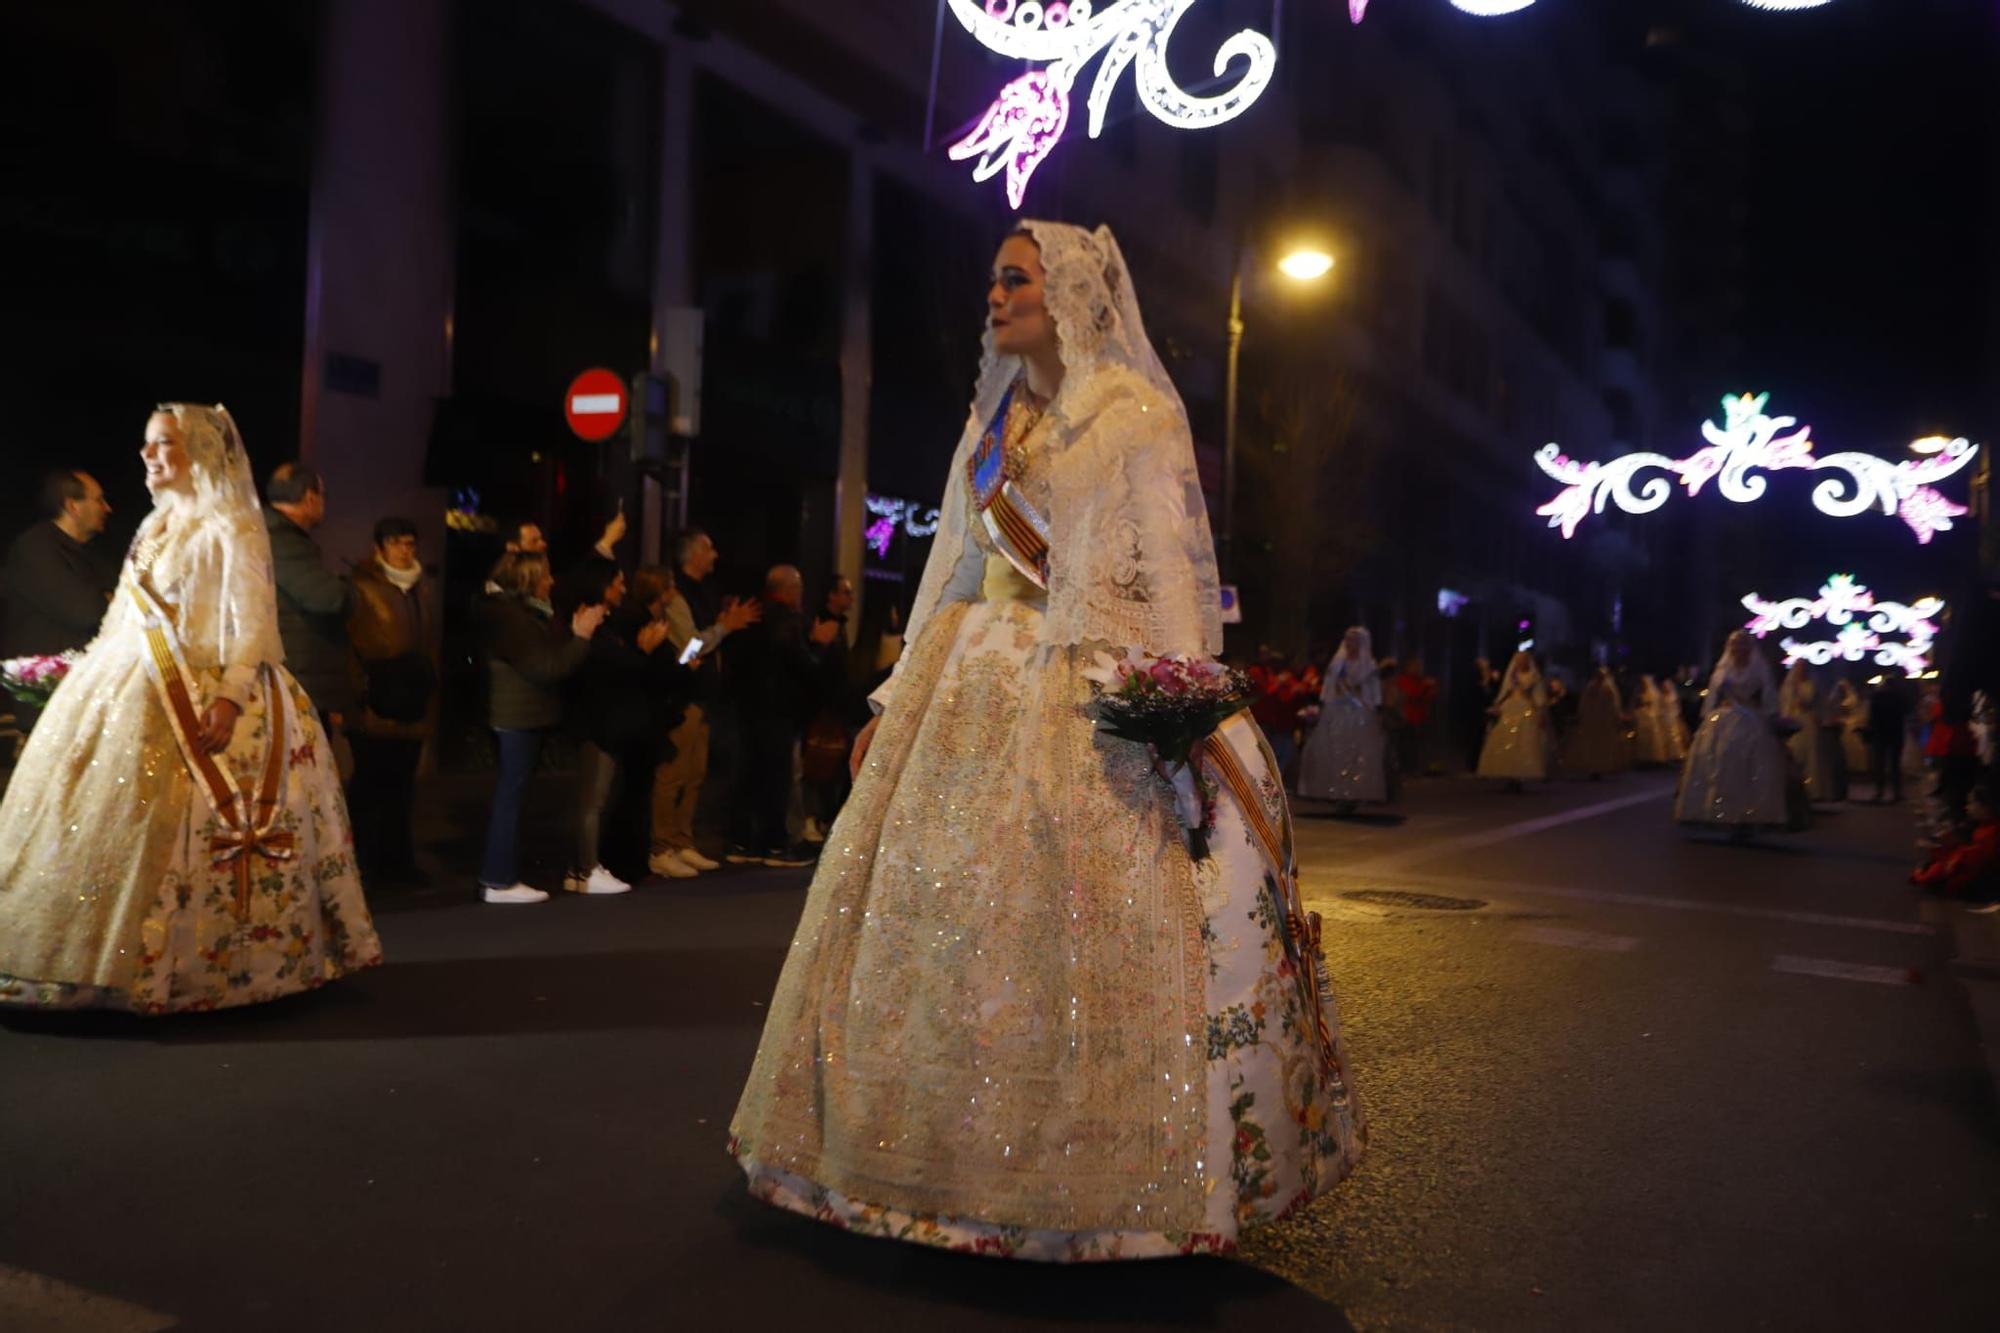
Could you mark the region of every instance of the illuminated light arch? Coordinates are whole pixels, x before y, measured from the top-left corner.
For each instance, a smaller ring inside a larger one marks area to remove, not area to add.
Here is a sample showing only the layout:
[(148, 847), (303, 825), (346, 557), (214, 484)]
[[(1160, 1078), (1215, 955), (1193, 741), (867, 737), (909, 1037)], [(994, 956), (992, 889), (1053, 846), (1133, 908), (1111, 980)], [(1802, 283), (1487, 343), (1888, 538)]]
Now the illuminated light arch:
[(1773, 602), (1751, 592), (1741, 602), (1753, 615), (1744, 628), (1759, 639), (1779, 630), (1801, 630), (1820, 621), (1837, 629), (1833, 638), (1805, 641), (1786, 636), (1780, 640), (1787, 667), (1799, 661), (1822, 666), (1840, 660), (1858, 663), (1871, 657), (1877, 666), (1902, 669), (1913, 678), (1930, 669), (1930, 654), (1939, 631), (1937, 621), (1947, 607), (1943, 599), (1923, 596), (1907, 604), (1880, 600), (1852, 576), (1836, 574), (1823, 584), (1816, 598), (1794, 598)]
[(1015, 0), (947, 0), (954, 15), (974, 38), (997, 54), (1043, 64), (1005, 85), (971, 132), (946, 150), (953, 161), (976, 159), (973, 178), (983, 182), (1003, 172), (1010, 205), (1019, 210), (1034, 171), (1060, 141), (1069, 123), (1071, 89), (1085, 66), (1102, 55), (1088, 99), (1088, 136), (1099, 138), (1116, 84), (1131, 67), (1140, 101), (1155, 118), (1177, 129), (1204, 129), (1233, 119), (1257, 100), (1274, 76), (1277, 50), (1265, 35), (1246, 28), (1225, 40), (1216, 52), (1212, 69), (1219, 80), (1240, 60), (1241, 72), (1232, 88), (1213, 96), (1195, 96), (1176, 84), (1168, 69), (1165, 55), (1179, 21), (1198, 0), (1111, 0), (1107, 3)]
[(912, 538), (925, 538), (934, 536), (939, 526), (940, 512), (938, 506), (929, 506), (913, 501), (868, 493), (864, 499), (866, 511), (874, 518), (864, 530), (864, 542), (876, 551), (878, 558), (886, 559), (898, 528)]
[[(1979, 447), (1965, 439), (1926, 438), (1924, 456), (1899, 462), (1852, 451), (1816, 457), (1810, 431), (1793, 417), (1766, 415), (1769, 394), (1724, 396), (1724, 423), (1704, 422), (1701, 429), (1707, 445), (1683, 460), (1649, 452), (1634, 452), (1604, 463), (1572, 460), (1552, 441), (1535, 454), (1536, 465), (1565, 489), (1535, 511), (1570, 538), (1584, 519), (1614, 503), (1627, 513), (1644, 514), (1661, 508), (1673, 494), (1669, 474), (1694, 496), (1712, 479), (1722, 496), (1740, 504), (1760, 500), (1768, 488), (1766, 473), (1788, 470), (1833, 471), (1811, 491), (1814, 505), (1830, 517), (1852, 517), (1873, 509), (1902, 518), (1923, 545), (1969, 511), (1937, 491), (1933, 484), (1960, 471), (1973, 461)], [(1654, 472), (1635, 489), (1640, 473)]]
[[(1496, 17), (1517, 13), (1533, 5), (1537, 0), (1448, 0), (1454, 7), (1466, 13), (1483, 17)], [(1744, 5), (1768, 11), (1792, 11), (1812, 9), (1830, 4), (1833, 0), (1740, 0)], [(1351, 22), (1358, 25), (1365, 16), (1370, 0), (1348, 0)], [(996, 3), (1011, 3), (1011, 0), (995, 0)]]

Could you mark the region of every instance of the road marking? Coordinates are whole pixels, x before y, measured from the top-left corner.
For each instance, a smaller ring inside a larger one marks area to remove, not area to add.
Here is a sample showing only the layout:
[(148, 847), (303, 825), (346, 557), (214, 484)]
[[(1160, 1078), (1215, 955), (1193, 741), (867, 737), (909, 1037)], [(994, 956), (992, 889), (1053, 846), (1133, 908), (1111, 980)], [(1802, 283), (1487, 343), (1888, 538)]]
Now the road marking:
[[(1790, 923), (1919, 936), (1936, 935), (1938, 927), (1933, 923), (1847, 916), (1655, 895), (1410, 873), (1393, 875), (1394, 884), (1444, 888), (1490, 898), (1510, 895), (1546, 897), (1615, 905), (1698, 912), (1781, 921)], [(1341, 888), (1383, 887), (1383, 881), (1372, 879), (1352, 882), (1345, 872), (1338, 879)]]
[(1912, 985), (1918, 979), (1914, 969), (1850, 963), (1782, 954), (1773, 961), (1773, 970), (1781, 973), (1816, 976), (1889, 985)]
[(178, 1322), (175, 1318), (25, 1270), (0, 1264), (0, 1328), (46, 1330), (50, 1333), (155, 1333), (173, 1328)]
[(1527, 926), (1515, 932), (1514, 938), (1553, 946), (1612, 952), (1627, 952), (1636, 947), (1639, 941), (1636, 937), (1606, 934), (1551, 926)]
[(1347, 871), (1378, 873), (1446, 855), (1523, 837), (1569, 824), (1594, 818), (1636, 805), (1666, 798), (1672, 794), (1673, 786), (1664, 784), (1646, 791), (1634, 793), (1541, 817), (1475, 833), (1431, 841), (1404, 851), (1349, 865)]

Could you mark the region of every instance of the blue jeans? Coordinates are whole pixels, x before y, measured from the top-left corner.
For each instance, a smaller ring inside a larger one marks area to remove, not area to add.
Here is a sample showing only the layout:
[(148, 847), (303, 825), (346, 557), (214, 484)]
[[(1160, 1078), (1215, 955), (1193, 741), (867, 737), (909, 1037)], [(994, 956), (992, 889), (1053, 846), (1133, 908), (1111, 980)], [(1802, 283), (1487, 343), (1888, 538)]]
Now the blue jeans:
[(499, 771), (490, 815), (480, 878), (483, 885), (501, 888), (509, 887), (519, 881), (520, 826), (530, 780), (535, 770), (546, 731), (540, 729), (495, 729)]

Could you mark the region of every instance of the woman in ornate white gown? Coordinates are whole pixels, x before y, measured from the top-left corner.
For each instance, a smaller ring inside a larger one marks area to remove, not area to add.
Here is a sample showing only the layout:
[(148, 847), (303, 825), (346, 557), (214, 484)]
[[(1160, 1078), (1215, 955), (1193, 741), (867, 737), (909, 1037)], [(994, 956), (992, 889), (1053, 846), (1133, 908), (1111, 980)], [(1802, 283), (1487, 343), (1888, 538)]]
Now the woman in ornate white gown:
[(1503, 779), (1515, 784), (1530, 780), (1542, 780), (1548, 776), (1553, 738), (1550, 728), (1547, 686), (1531, 653), (1518, 650), (1507, 669), (1490, 712), (1497, 719), (1489, 730), (1480, 757), (1476, 776)]
[(224, 409), (167, 403), (149, 419), (143, 456), (155, 507), (140, 526), (101, 630), (55, 693), (27, 744), (0, 807), (0, 1004), (49, 1008), (111, 1008), (153, 1013), (244, 1005), (307, 989), (380, 961), (379, 943), (356, 876), (349, 823), (334, 762), (310, 700), (282, 664), (270, 551), (242, 441)]
[(1359, 802), (1382, 802), (1389, 798), (1385, 761), (1386, 739), (1381, 717), (1382, 689), (1368, 629), (1350, 626), (1324, 674), (1319, 717), (1301, 755), (1297, 791), (1301, 797), (1338, 802), (1349, 807)]
[(1628, 737), (1625, 710), (1617, 685), (1608, 668), (1600, 665), (1584, 688), (1579, 703), (1576, 723), (1564, 747), (1563, 764), (1570, 772), (1588, 775), (1594, 779), (1624, 771), (1631, 766), (1631, 743)]
[(1669, 737), (1671, 744), (1671, 763), (1678, 765), (1684, 762), (1689, 750), (1691, 740), (1679, 690), (1670, 679), (1663, 678), (1658, 684), (1658, 714), (1662, 731)]
[(1639, 679), (1637, 701), (1633, 711), (1635, 760), (1640, 766), (1657, 767), (1678, 762), (1679, 757), (1674, 750), (1674, 740), (1661, 707), (1660, 690), (1651, 675), (1642, 675)]
[(1789, 822), (1786, 794), (1788, 754), (1770, 724), (1778, 700), (1771, 670), (1747, 631), (1733, 631), (1709, 681), (1702, 723), (1694, 736), (1680, 782), (1675, 805), (1675, 819), (1683, 824), (1727, 827), (1741, 836), (1760, 828), (1784, 828)]
[(1836, 684), (1833, 694), (1833, 711), (1838, 723), (1843, 764), (1849, 779), (1869, 774), (1869, 757), (1866, 737), (1867, 705), (1850, 680), (1843, 676)]
[(1786, 742), (1803, 780), (1808, 801), (1818, 803), (1838, 802), (1846, 798), (1846, 778), (1838, 725), (1831, 716), (1833, 703), (1823, 696), (1808, 664), (1801, 660), (1793, 665), (1780, 689), (1780, 713), (1797, 726)]
[(1281, 1217), (1339, 1181), (1362, 1151), (1362, 1116), (1348, 1085), (1312, 920), (1298, 907), (1283, 788), (1257, 727), (1244, 714), (1224, 725), (1210, 754), (1220, 778), (1209, 861), (1192, 860), (1169, 788), (1142, 747), (1096, 730), (1084, 671), (1098, 649), (1212, 657), (1221, 644), (1214, 556), (1183, 405), (1147, 340), (1123, 258), (1109, 231), (1027, 221), (1001, 245), (989, 295), (990, 323), (975, 400), (946, 482), (939, 532), (909, 620), (907, 651), (874, 701), (882, 710), (856, 741), (857, 782), (826, 843), (729, 1138), (756, 1197), (853, 1231), (987, 1254), (1066, 1262), (1231, 1251), (1242, 1229)]

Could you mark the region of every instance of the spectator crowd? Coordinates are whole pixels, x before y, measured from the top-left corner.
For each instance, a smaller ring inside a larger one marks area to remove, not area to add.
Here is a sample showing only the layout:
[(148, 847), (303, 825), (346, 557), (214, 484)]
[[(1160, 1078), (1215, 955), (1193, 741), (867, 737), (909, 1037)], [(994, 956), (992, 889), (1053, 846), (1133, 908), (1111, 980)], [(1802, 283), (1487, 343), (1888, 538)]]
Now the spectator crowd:
[[(868, 711), (847, 642), (854, 587), (835, 576), (809, 600), (798, 568), (773, 565), (753, 597), (724, 596), (715, 579), (720, 553), (708, 533), (692, 527), (671, 539), (671, 566), (632, 565), (621, 557), (627, 527), (621, 512), (588, 550), (558, 564), (538, 523), (515, 522), (463, 623), (480, 666), (494, 774), (477, 874), (477, 894), (492, 905), (545, 902), (529, 827), (560, 811), (563, 851), (543, 882), (580, 895), (623, 894), (642, 873), (685, 880), (732, 865), (808, 866), (846, 796), (850, 740)], [(419, 557), (417, 524), (392, 515), (375, 522), (369, 551), (343, 566), (331, 561), (316, 535), (329, 513), (326, 483), (309, 465), (282, 462), (266, 481), (264, 510), (285, 660), (312, 700), (345, 784), (358, 868), (369, 886), (424, 886), (432, 877), (417, 855), (418, 776), (440, 724), (441, 583)], [(9, 546), (5, 569), (6, 622), (0, 657), (82, 649), (94, 637), (119, 577), (119, 560), (98, 541), (112, 511), (94, 477), (63, 470), (49, 477), (39, 498), (44, 515)], [(34, 726), (34, 711), (21, 704), (13, 709), (20, 733)]]
[[(467, 615), (494, 769), (476, 885), (485, 903), (527, 905), (551, 896), (535, 879), (581, 895), (624, 894), (642, 874), (686, 880), (733, 865), (803, 866), (812, 863), (848, 793), (850, 745), (869, 715), (865, 689), (894, 659), (894, 627), (881, 656), (863, 664), (850, 651), (854, 587), (837, 576), (809, 596), (798, 568), (771, 565), (754, 596), (725, 596), (716, 580), (721, 551), (699, 527), (673, 536), (670, 566), (634, 565), (621, 555), (627, 525), (621, 511), (588, 549), (558, 561), (538, 523), (523, 520), (502, 529), (503, 547)], [(1262, 648), (1245, 668), (1256, 690), (1251, 709), (1290, 787), (1343, 808), (1397, 797), (1403, 779), (1462, 769), (1520, 784), (1562, 771), (1595, 780), (1634, 766), (1680, 764), (1704, 718), (1705, 675), (1693, 665), (1650, 676), (1593, 664), (1578, 672), (1521, 651), (1503, 672), (1483, 658), (1453, 672), (1446, 690), (1418, 658), (1352, 660), (1371, 640), (1356, 626), (1328, 668)], [(376, 887), (428, 883), (413, 833), (420, 770), (440, 727), (442, 613), (438, 581), (418, 555), (418, 527), (404, 516), (381, 517), (364, 556), (337, 570), (316, 539), (330, 503), (323, 478), (307, 465), (287, 461), (269, 475), (264, 506), (285, 660), (314, 703), (345, 784), (360, 874)], [(1902, 802), (1906, 773), (1919, 774), (1917, 884), (1966, 898), (1996, 895), (1991, 662), (1974, 650), (1946, 680), (1907, 681), (1893, 671), (1860, 683), (1795, 666), (1777, 699), (1801, 828), (1816, 804), (1850, 800), (1849, 781), (1865, 782), (1875, 802)], [(48, 476), (38, 497), (45, 516), (11, 542), (5, 564), (5, 656), (53, 654), (84, 646), (95, 635), (120, 571), (100, 539), (112, 511), (95, 477), (67, 469)], [(1326, 705), (1345, 707), (1337, 778), (1300, 781), (1301, 763)], [(523, 840), (534, 822), (563, 827), (561, 864), (532, 869)], [(1977, 649), (1993, 635), (1991, 593), (1962, 641)], [(1514, 711), (1539, 715), (1524, 759)], [(34, 726), (33, 708), (14, 707), (19, 730)]]

